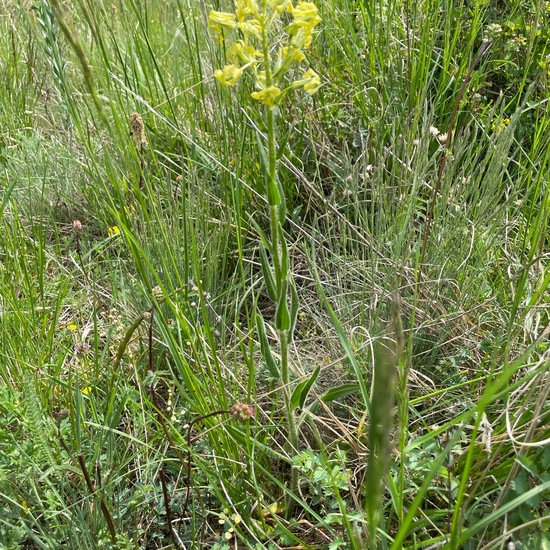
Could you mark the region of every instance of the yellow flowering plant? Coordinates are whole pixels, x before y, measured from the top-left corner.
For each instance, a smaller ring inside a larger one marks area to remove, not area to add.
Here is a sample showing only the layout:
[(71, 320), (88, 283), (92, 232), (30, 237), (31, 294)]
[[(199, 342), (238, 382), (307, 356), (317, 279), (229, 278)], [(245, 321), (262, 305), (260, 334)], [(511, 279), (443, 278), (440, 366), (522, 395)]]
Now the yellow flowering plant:
[[(288, 247), (282, 227), (285, 216), (284, 193), (278, 181), (275, 117), (276, 109), (289, 91), (302, 89), (312, 96), (321, 86), (320, 76), (312, 69), (307, 67), (298, 79), (288, 82), (286, 76), (292, 67), (306, 60), (305, 51), (311, 46), (314, 30), (321, 20), (314, 2), (286, 0), (235, 0), (235, 13), (210, 11), (209, 25), (217, 34), (221, 43), (231, 42), (225, 51), (229, 64), (215, 72), (214, 76), (222, 86), (234, 86), (245, 73), (251, 74), (256, 90), (250, 95), (265, 107), (267, 150), (263, 155), (267, 158), (265, 173), (265, 190), (269, 206), (271, 237), (266, 249), (261, 245), (260, 252), (264, 282), (269, 296), (276, 306), (274, 324), (277, 331), (280, 349), (278, 362), (269, 345), (263, 317), (258, 313), (256, 322), (262, 356), (272, 375), (279, 379), (283, 396), (289, 436), (289, 453), (299, 454), (299, 429), (295, 414), (296, 408), (302, 405), (319, 372), (318, 368), (310, 379), (299, 384), (292, 391), (289, 364), (289, 347), (296, 321), (298, 309), (298, 298), (294, 281), (290, 272)], [(287, 518), (292, 518), (295, 501), (291, 494), (298, 492), (298, 470), (294, 467), (291, 472), (290, 489), (285, 506)], [(291, 22), (284, 24), (282, 16), (286, 13)]]
[[(313, 94), (320, 88), (320, 79), (312, 69), (305, 71), (310, 77), (297, 80), (285, 86), (283, 80), (284, 76), (294, 64), (305, 60), (305, 51), (311, 46), (314, 29), (321, 21), (314, 3), (301, 1), (295, 4), (290, 0), (235, 0), (235, 13), (229, 13), (212, 10), (209, 15), (209, 27), (217, 33), (221, 43), (225, 42), (225, 33), (236, 32), (240, 37), (234, 39), (227, 50), (227, 58), (230, 63), (220, 70), (215, 71), (214, 75), (223, 86), (233, 86), (247, 69), (252, 75), (257, 89), (251, 96), (271, 109), (275, 109), (288, 91), (303, 88), (308, 94)], [(280, 20), (284, 11), (292, 15), (292, 21), (284, 28)], [(316, 78), (316, 86), (310, 85), (308, 78)]]

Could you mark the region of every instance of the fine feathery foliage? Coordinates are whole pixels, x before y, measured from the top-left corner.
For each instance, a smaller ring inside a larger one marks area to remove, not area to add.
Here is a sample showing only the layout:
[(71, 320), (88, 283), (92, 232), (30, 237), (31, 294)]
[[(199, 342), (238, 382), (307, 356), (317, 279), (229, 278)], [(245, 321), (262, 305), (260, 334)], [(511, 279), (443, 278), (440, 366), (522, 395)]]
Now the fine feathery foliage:
[(550, 116), (550, 3), (543, 0), (449, 2), (445, 0), (318, 1), (284, 0), (116, 0), (0, 0), (0, 549), (179, 548), (477, 549), (550, 547), (550, 320), (549, 316)]

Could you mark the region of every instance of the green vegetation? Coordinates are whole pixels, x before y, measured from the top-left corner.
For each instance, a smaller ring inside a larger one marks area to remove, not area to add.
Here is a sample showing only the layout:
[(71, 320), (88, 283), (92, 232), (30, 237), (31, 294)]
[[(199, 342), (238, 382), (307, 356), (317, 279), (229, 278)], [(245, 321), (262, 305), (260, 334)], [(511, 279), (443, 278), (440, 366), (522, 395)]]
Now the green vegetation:
[[(270, 27), (239, 26), (212, 11), (235, 13), (231, 0), (0, 0), (0, 549), (165, 548), (489, 549), (508, 547), (537, 550), (550, 547), (550, 270), (550, 41), (550, 2), (539, 0), (379, 0), (317, 0), (319, 23), (311, 5), (287, 0), (239, 0), (240, 23), (254, 21), (257, 6), (277, 14)], [(280, 73), (268, 71), (293, 51), (294, 61)], [(236, 54), (235, 40), (258, 49)]]

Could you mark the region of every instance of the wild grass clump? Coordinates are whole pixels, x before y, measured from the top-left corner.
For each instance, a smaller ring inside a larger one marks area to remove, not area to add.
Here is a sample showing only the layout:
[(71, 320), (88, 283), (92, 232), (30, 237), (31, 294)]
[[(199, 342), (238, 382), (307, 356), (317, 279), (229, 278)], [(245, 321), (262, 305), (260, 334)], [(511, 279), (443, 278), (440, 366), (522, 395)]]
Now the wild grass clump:
[(239, 0), (235, 2), (39, 1), (32, 3), (0, 0), (0, 413), (0, 544), (4, 548), (435, 548), (541, 548), (548, 544), (550, 481), (548, 306), (549, 131), (547, 105), (549, 28), (546, 3), (519, 0), (504, 7), (485, 2), (304, 2), (293, 0)]

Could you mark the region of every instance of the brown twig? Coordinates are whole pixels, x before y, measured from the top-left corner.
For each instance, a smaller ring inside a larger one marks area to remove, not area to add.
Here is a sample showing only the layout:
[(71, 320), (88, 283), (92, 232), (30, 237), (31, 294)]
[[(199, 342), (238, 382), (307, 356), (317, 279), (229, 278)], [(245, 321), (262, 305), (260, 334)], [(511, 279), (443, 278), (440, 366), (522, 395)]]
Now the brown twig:
[(231, 414), (231, 410), (218, 410), (196, 418), (189, 424), (187, 434), (187, 468), (186, 491), (186, 497), (184, 505), (184, 509), (187, 509), (188, 507), (190, 495), (191, 481), (190, 483), (191, 475), (191, 434), (193, 426), (200, 421), (204, 420), (210, 417), (218, 415), (227, 413)]
[[(160, 467), (160, 479), (163, 492), (164, 504), (166, 514), (166, 518), (169, 534), (174, 543), (176, 548), (179, 547), (179, 542), (173, 529), (172, 524), (172, 519), (169, 494), (167, 488), (163, 462), (161, 460)], [(153, 380), (149, 387), (153, 404), (157, 413), (157, 418), (161, 425), (164, 433), (170, 445), (177, 455), (183, 465), (183, 458), (180, 454), (175, 445), (161, 412)], [(153, 328), (155, 308), (154, 302), (150, 310), (150, 321), (148, 331), (148, 371), (151, 375), (155, 371), (153, 353)]]
[(249, 404), (241, 402), (237, 402), (229, 409), (225, 409), (214, 411), (196, 418), (189, 424), (187, 434), (187, 490), (186, 499), (184, 505), (184, 509), (188, 508), (190, 493), (191, 463), (191, 435), (193, 426), (197, 423), (213, 416), (224, 414), (230, 414), (235, 420), (244, 422), (254, 417), (254, 407)]
[(172, 523), (172, 519), (170, 506), (170, 502), (165, 475), (164, 469), (164, 465), (161, 461), (159, 473), (163, 494), (165, 511), (166, 515), (166, 521), (170, 532), (170, 536), (177, 546), (177, 542), (175, 535), (173, 531)]
[[(113, 543), (116, 544), (117, 540), (115, 525), (114, 521), (105, 501), (104, 495), (105, 494), (101, 493), (100, 500), (100, 506), (103, 514), (107, 523), (111, 538)], [(83, 454), (79, 453), (77, 456), (77, 459), (87, 485), (88, 489), (92, 495), (96, 492), (95, 488), (86, 466)]]

